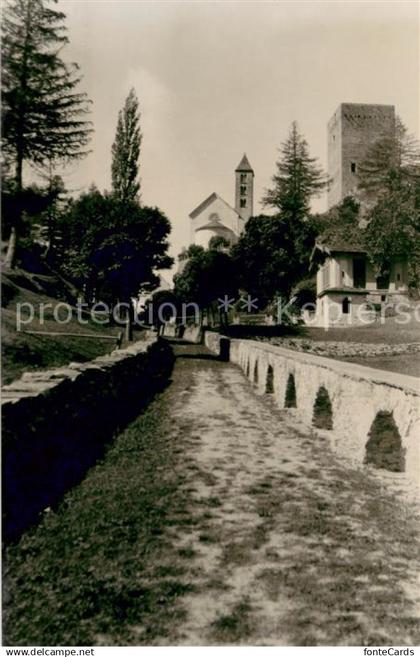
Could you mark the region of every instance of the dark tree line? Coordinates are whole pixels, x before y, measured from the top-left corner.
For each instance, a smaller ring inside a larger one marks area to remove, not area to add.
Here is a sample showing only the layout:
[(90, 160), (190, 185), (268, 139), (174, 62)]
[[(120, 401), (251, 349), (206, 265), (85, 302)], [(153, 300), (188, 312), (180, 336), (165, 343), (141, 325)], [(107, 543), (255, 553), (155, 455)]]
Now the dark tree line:
[(61, 57), (61, 49), (68, 41), (64, 22), (65, 15), (49, 7), (56, 2), (45, 0), (16, 0), (6, 6), (3, 17), (2, 52), (2, 101), (3, 105), (2, 120), (3, 148), (4, 155), (12, 170), (13, 188), (9, 190), (17, 199), (17, 205), (21, 210), (11, 216), (9, 244), (5, 266), (13, 267), (24, 211), (32, 209), (24, 204), (24, 163), (42, 165), (59, 160), (67, 161), (80, 158), (86, 155), (92, 127), (87, 118), (89, 103), (87, 96), (78, 90), (80, 79), (77, 64), (66, 64)]
[[(9, 239), (5, 265), (13, 268), (21, 248), (42, 253), (43, 261), (78, 286), (87, 301), (102, 300), (110, 303), (123, 302), (132, 309), (132, 300), (142, 289), (153, 289), (158, 283), (157, 270), (170, 267), (173, 260), (167, 255), (170, 222), (158, 208), (141, 206), (140, 199), (139, 163), (141, 139), (139, 103), (134, 88), (130, 92), (118, 117), (115, 139), (111, 151), (112, 191), (102, 193), (94, 187), (77, 198), (71, 198), (66, 192), (62, 178), (57, 173), (58, 168), (87, 155), (90, 137), (93, 129), (88, 117), (90, 101), (80, 89), (81, 76), (77, 64), (67, 64), (62, 57), (62, 49), (68, 41), (63, 13), (55, 9), (56, 0), (14, 0), (6, 6), (3, 18), (2, 58), (3, 62), (2, 91), (3, 109), (2, 120), (4, 161), (2, 187), (4, 230)], [(30, 165), (44, 184), (24, 184), (25, 165)]]
[[(175, 290), (181, 298), (199, 297), (204, 307), (214, 306), (217, 299), (236, 296), (239, 291), (256, 299), (260, 311), (264, 310), (275, 297), (289, 297), (294, 286), (308, 274), (309, 257), (314, 245), (318, 223), (310, 214), (310, 200), (321, 193), (327, 184), (327, 178), (315, 159), (310, 156), (307, 143), (299, 133), (297, 124), (293, 123), (286, 141), (282, 144), (271, 189), (266, 190), (263, 203), (274, 210), (273, 215), (260, 215), (249, 219), (239, 240), (229, 251), (219, 255), (221, 262), (216, 265), (223, 268), (220, 272), (208, 273), (206, 267), (209, 262), (217, 262), (214, 255), (215, 243), (210, 243), (208, 251), (193, 245), (184, 256), (190, 256), (182, 273), (175, 280)], [(199, 296), (196, 292), (196, 287), (204, 289)]]
[(401, 120), (397, 118), (395, 133), (374, 144), (359, 167), (359, 182), (356, 198), (347, 197), (336, 207), (321, 215), (311, 215), (309, 202), (328, 186), (328, 180), (316, 160), (310, 156), (307, 143), (299, 133), (296, 123), (293, 123), (288, 137), (281, 147), (272, 186), (264, 195), (263, 203), (274, 210), (274, 214), (251, 217), (237, 243), (228, 250), (224, 244), (224, 269), (226, 276), (219, 277), (212, 272), (212, 283), (202, 273), (216, 245), (211, 243), (208, 250), (193, 245), (182, 257), (188, 261), (182, 273), (175, 278), (175, 291), (181, 299), (199, 298), (204, 307), (214, 305), (215, 301), (236, 290), (257, 299), (259, 311), (270, 307), (274, 299), (296, 296), (298, 305), (316, 300), (316, 286), (310, 265), (311, 255), (317, 239), (326, 241), (340, 237), (343, 243), (353, 242), (365, 249), (378, 277), (388, 275), (393, 260), (403, 257), (408, 259), (411, 286), (419, 288), (420, 280), (420, 152), (417, 142), (409, 135)]

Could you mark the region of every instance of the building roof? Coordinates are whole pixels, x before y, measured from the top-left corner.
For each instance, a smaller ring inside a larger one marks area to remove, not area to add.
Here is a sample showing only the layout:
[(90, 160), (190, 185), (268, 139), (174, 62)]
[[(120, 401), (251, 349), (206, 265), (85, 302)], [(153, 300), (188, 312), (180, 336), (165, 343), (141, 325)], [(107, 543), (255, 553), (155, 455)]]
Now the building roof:
[(217, 198), (217, 194), (214, 192), (211, 194), (201, 203), (189, 214), (190, 218), (194, 218), (199, 214), (207, 207)]
[(237, 172), (243, 172), (247, 171), (254, 173), (254, 172), (250, 164), (246, 154), (244, 154), (239, 164), (235, 170)]
[(335, 238), (337, 239), (321, 240), (317, 240), (315, 244), (315, 248), (324, 253), (328, 255), (339, 252), (344, 253), (359, 253), (363, 254), (366, 253), (366, 249), (359, 243), (355, 239), (354, 241)]

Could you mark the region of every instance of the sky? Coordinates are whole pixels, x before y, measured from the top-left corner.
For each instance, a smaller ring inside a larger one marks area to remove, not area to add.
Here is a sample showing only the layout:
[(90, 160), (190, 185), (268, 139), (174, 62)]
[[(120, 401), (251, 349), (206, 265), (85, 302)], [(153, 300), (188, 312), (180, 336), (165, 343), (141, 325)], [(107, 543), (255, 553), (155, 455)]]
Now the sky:
[[(79, 63), (83, 77), (81, 86), (93, 101), (91, 118), (95, 131), (89, 156), (66, 171), (66, 186), (74, 192), (86, 191), (93, 182), (100, 190), (111, 189), (111, 147), (115, 134), (118, 113), (133, 86), (139, 99), (143, 138), (140, 161), (142, 203), (161, 208), (172, 222), (171, 253), (175, 257), (190, 241), (189, 213), (214, 190), (229, 203), (234, 205), (234, 170), (245, 151), (255, 172), (254, 215), (264, 210), (259, 202), (274, 173), (279, 146), (286, 139), (291, 122), (296, 119), (313, 155), (327, 168), (326, 125), (340, 102), (391, 103), (412, 133), (419, 137), (419, 2), (389, 1), (229, 2), (110, 0), (59, 0), (58, 7), (65, 13), (70, 42), (63, 52), (63, 59)], [(322, 211), (327, 206), (324, 197), (315, 201), (313, 210)]]

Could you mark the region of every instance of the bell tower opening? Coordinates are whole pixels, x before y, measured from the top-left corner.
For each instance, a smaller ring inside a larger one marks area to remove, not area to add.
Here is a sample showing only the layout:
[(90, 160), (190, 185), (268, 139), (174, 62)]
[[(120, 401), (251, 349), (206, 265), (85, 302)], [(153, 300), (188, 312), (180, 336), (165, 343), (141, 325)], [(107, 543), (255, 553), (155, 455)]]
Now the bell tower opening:
[(253, 215), (253, 191), (254, 173), (245, 153), (242, 159), (235, 171), (235, 209), (245, 222)]

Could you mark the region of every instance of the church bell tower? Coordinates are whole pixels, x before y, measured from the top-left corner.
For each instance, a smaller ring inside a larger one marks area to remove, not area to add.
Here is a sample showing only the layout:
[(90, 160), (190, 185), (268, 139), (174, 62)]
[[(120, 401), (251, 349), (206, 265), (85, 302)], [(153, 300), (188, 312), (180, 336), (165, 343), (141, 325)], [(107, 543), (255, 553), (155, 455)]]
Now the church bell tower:
[(246, 223), (253, 214), (253, 192), (254, 172), (245, 153), (243, 157), (235, 171), (235, 209)]

